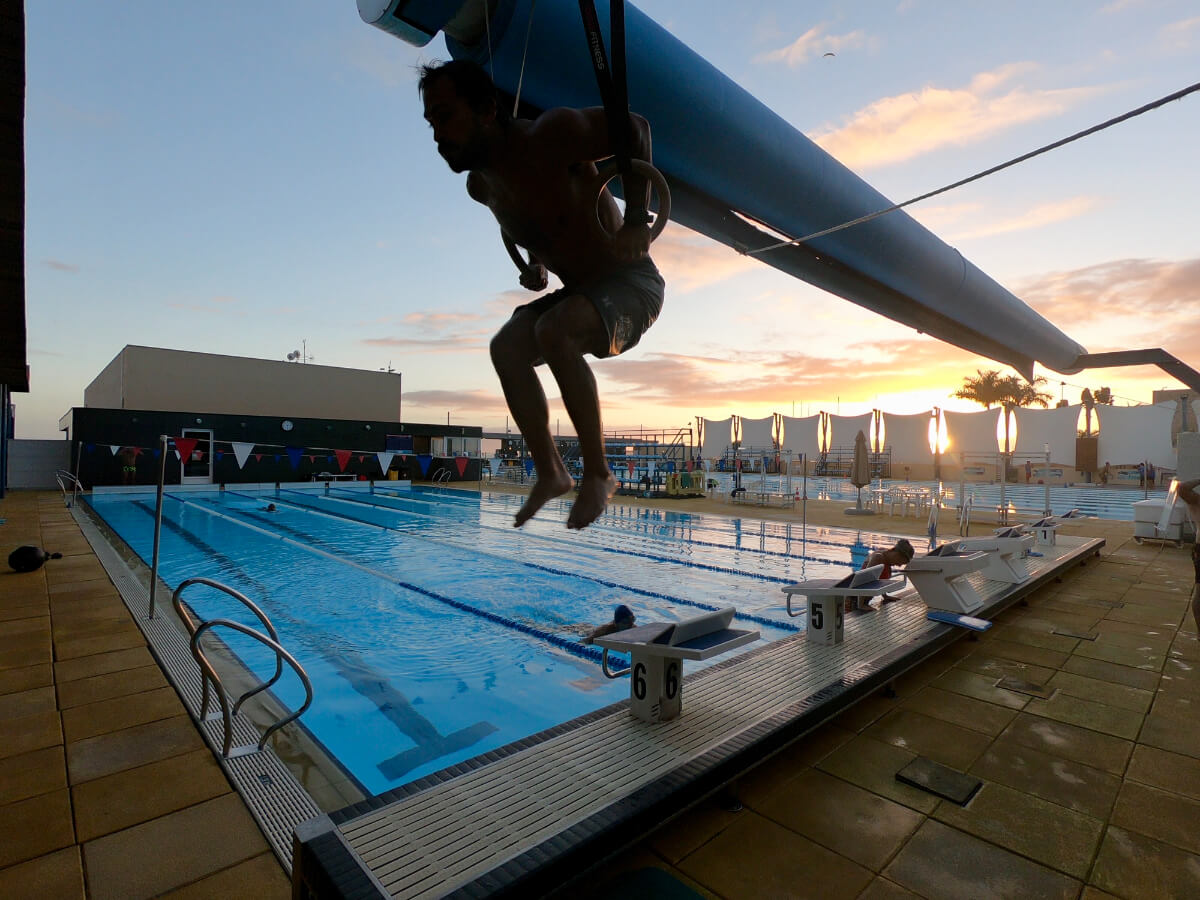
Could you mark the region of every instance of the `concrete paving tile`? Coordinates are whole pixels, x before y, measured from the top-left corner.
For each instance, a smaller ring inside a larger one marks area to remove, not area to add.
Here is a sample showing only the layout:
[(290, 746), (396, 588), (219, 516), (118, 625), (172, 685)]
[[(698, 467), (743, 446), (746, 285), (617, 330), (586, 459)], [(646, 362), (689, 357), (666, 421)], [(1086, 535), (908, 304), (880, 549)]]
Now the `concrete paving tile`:
[(1059, 671), (1047, 683), (1066, 695), (1108, 704), (1121, 709), (1144, 713), (1148, 711), (1154, 696), (1153, 692), (1072, 673)]
[(1024, 644), (996, 639), (987, 642), (988, 651), (991, 655), (1032, 666), (1058, 670), (1069, 657), (1070, 653)]
[(24, 861), (70, 846), (75, 843), (69, 794), (63, 789), (0, 806), (0, 868)]
[(103, 637), (116, 634), (133, 632), (140, 635), (140, 631), (126, 613), (120, 616), (106, 615), (91, 617), (84, 620), (77, 620), (65, 623), (55, 623), (54, 639), (57, 646), (69, 642), (89, 638)]
[(7, 720), (4, 724), (5, 738), (0, 743), (0, 759), (16, 756), (35, 750), (63, 743), (60, 717), (57, 710), (49, 710), (14, 719)]
[(1119, 777), (1095, 768), (1033, 749), (1002, 735), (970, 769), (970, 773), (984, 779), (1002, 784), (1099, 819), (1106, 819), (1121, 784)]
[(1010, 643), (1026, 644), (1032, 646), (1061, 652), (1070, 653), (1079, 639), (1053, 633), (1052, 628), (1059, 627), (1053, 623), (1046, 622), (1047, 628), (1027, 628), (1025, 624), (1006, 626), (991, 629), (988, 633), (994, 639)]
[(250, 897), (260, 900), (288, 900), (291, 896), (290, 881), (273, 853), (265, 853), (177, 890), (160, 895), (163, 900), (214, 900), (217, 898)]
[(56, 900), (85, 900), (83, 874), (78, 846), (71, 846), (8, 868), (0, 869), (0, 896), (12, 898), (52, 898)]
[(746, 808), (736, 811), (714, 798), (709, 798), (688, 811), (687, 815), (678, 818), (670, 826), (660, 829), (650, 836), (647, 843), (656, 853), (668, 862), (674, 864), (706, 843), (733, 823), (745, 812)]
[(945, 721), (902, 709), (891, 713), (863, 734), (878, 741), (889, 743), (930, 758), (963, 772), (984, 752), (991, 740), (989, 735), (963, 728)]
[(1176, 793), (1200, 801), (1200, 759), (1170, 752), (1139, 743), (1134, 750), (1126, 774), (1127, 781), (1134, 781)]
[(56, 709), (56, 700), (55, 689), (51, 686), (43, 686), (24, 691), (4, 694), (0, 694), (0, 722)]
[(186, 710), (173, 688), (167, 686), (139, 693), (69, 708), (62, 711), (62, 720), (65, 741), (69, 743), (100, 734), (116, 731), (132, 726), (185, 714)]
[(50, 618), (48, 614), (40, 613), (29, 617), (14, 618), (0, 621), (0, 649), (8, 649), (14, 640), (19, 641), (28, 635), (37, 635), (50, 636)]
[(1168, 716), (1151, 716), (1146, 719), (1138, 739), (1140, 743), (1182, 755), (1200, 758), (1200, 748), (1197, 744), (1195, 729), (1180, 729), (1179, 724)]
[(963, 669), (955, 668), (935, 681), (931, 686), (1016, 710), (1022, 709), (1031, 700), (1029, 696), (995, 687), (997, 677), (970, 672)]
[(1131, 741), (1067, 723), (1021, 712), (1004, 733), (1004, 738), (1029, 748), (1105, 771), (1118, 776), (1123, 774), (1135, 744)]
[(91, 601), (99, 599), (119, 599), (119, 593), (102, 569), (100, 574), (88, 580), (70, 581), (66, 582), (58, 581), (48, 585), (48, 593), (52, 602), (57, 598), (63, 598), (73, 601)]
[(82, 842), (147, 821), (230, 792), (232, 788), (210, 752), (205, 748), (76, 785), (72, 790), (78, 840)]
[(15, 668), (22, 668), (51, 662), (53, 657), (52, 650), (49, 640), (40, 640), (30, 646), (24, 644), (5, 650), (0, 650), (0, 670)]
[(966, 808), (943, 800), (932, 816), (942, 822), (1077, 878), (1085, 879), (1104, 829), (1104, 823), (1100, 820), (1000, 784), (985, 783)]
[(929, 687), (902, 703), (905, 708), (924, 715), (946, 721), (958, 726), (994, 736), (1000, 733), (1018, 713), (1014, 710), (934, 687)]
[(1080, 642), (1081, 646), (1076, 648), (1074, 655), (1152, 671), (1161, 671), (1166, 658), (1165, 653), (1156, 653), (1148, 650), (1120, 647), (1098, 642)]
[(53, 671), (51, 665), (47, 663), (37, 665), (0, 670), (0, 694), (16, 693), (53, 684)]
[(1106, 661), (1074, 655), (1063, 665), (1063, 671), (1118, 684), (1122, 684), (1144, 690), (1154, 690), (1159, 684), (1159, 672), (1136, 668)]
[(59, 661), (54, 664), (54, 678), (61, 683), (122, 670), (127, 670), (157, 664), (146, 645)]
[(742, 802), (755, 809), (784, 785), (855, 737), (855, 733), (834, 723), (827, 723), (795, 742), (740, 778), (738, 785), (738, 793)]
[(889, 880), (882, 877), (876, 877), (864, 892), (860, 894), (858, 900), (920, 900), (919, 895), (913, 893)]
[(45, 600), (34, 596), (22, 598), (18, 604), (16, 597), (5, 597), (6, 603), (0, 606), (0, 622), (4, 622), (48, 615), (49, 607)]
[(65, 773), (65, 756), (61, 745), (55, 745), (16, 756), (6, 758), (0, 768), (0, 805), (67, 788)]
[(1100, 635), (1094, 643), (1098, 645), (1140, 650), (1166, 655), (1172, 645), (1173, 635), (1161, 634), (1152, 637), (1150, 634), (1118, 630), (1122, 627), (1130, 629), (1140, 629), (1144, 632), (1155, 631), (1154, 627), (1128, 623), (1113, 622), (1107, 619), (1101, 621), (1096, 628)]
[(922, 814), (823, 772), (810, 769), (784, 788), (760, 810), (763, 815), (853, 861), (875, 872), (880, 871), (926, 817)]
[(1184, 614), (1182, 607), (1176, 612), (1168, 612), (1131, 605), (1110, 611), (1104, 618), (1116, 621), (1139, 624), (1165, 629), (1173, 629), (1178, 628)]
[(1093, 886), (1089, 885), (1084, 888), (1079, 900), (1121, 900), (1123, 899), (1098, 889)]
[(994, 900), (1029, 897), (1075, 899), (1082, 885), (1074, 879), (936, 821), (926, 822), (883, 873), (888, 878), (930, 900)]
[(652, 869), (670, 876), (705, 900), (724, 900), (716, 894), (644, 848), (624, 853), (613, 859), (598, 873), (582, 884), (572, 885), (568, 896), (575, 900), (610, 900), (614, 897), (637, 896), (651, 898), (655, 895), (643, 885), (637, 886), (642, 890), (632, 891), (628, 883), (630, 878), (647, 869)]
[(1200, 833), (1195, 826), (1200, 817), (1200, 802), (1172, 793), (1127, 780), (1122, 787), (1110, 819), (1111, 824), (1158, 840), (1194, 854), (1200, 854)]
[[(872, 879), (872, 872), (763, 817), (750, 813), (680, 863), (679, 869), (701, 884), (725, 897), (794, 897), (800, 885), (811, 896), (832, 900), (856, 898)], [(777, 864), (769, 866), (746, 865), (742, 851), (749, 846), (756, 847), (763, 857), (775, 860)]]
[(117, 650), (145, 646), (146, 640), (135, 626), (127, 630), (115, 634), (56, 642), (55, 653), (57, 659), (63, 660)]
[(205, 747), (201, 738), (188, 716), (179, 716), (89, 738), (66, 745), (69, 781), (74, 785), (160, 760), (165, 759)]
[(1154, 839), (1111, 825), (1107, 830), (1092, 873), (1091, 884), (1118, 896), (1148, 900), (1159, 898), (1181, 898), (1197, 896), (1196, 886), (1200, 883), (1200, 857)]
[(1124, 709), (1117, 708), (1102, 702), (1094, 702), (1060, 692), (1046, 700), (1035, 698), (1025, 707), (1025, 712), (1068, 723), (1130, 740), (1136, 738), (1142, 726), (1143, 714)]
[[(156, 896), (166, 891), (179, 888), (261, 854), (270, 848), (237, 795), (227, 794), (205, 802), (82, 844), (90, 896), (95, 900), (131, 900)], [(162, 859), (170, 859), (171, 865), (161, 865)]]
[(930, 813), (939, 801), (933, 795), (896, 780), (896, 773), (916, 757), (916, 753), (863, 736), (858, 736), (821, 761), (816, 768), (921, 812)]
[(1122, 622), (1108, 618), (1104, 618), (1096, 624), (1095, 629), (1102, 635), (1111, 635), (1120, 634), (1142, 636), (1152, 639), (1163, 639), (1170, 642), (1172, 636), (1172, 630), (1160, 628), (1155, 626), (1138, 623)]
[(1175, 658), (1168, 658), (1164, 664), (1161, 681), (1159, 685), (1159, 691), (1164, 694), (1183, 695), (1187, 694), (1194, 695), (1200, 692), (1200, 665), (1187, 660)]
[(993, 684), (1001, 678), (1010, 677), (1037, 683), (1045, 683), (1058, 669), (1038, 666), (999, 656), (989, 652), (989, 645), (983, 644), (978, 652), (960, 661), (957, 668), (987, 676)]
[(111, 672), (60, 684), (58, 688), (60, 707), (64, 710), (107, 699), (141, 693), (166, 686), (166, 679), (158, 665), (148, 665), (132, 669)]
[(898, 699), (887, 697), (881, 694), (877, 693), (857, 703), (839, 714), (837, 718), (839, 727), (857, 732), (865, 730), (882, 717), (896, 709), (899, 705)]

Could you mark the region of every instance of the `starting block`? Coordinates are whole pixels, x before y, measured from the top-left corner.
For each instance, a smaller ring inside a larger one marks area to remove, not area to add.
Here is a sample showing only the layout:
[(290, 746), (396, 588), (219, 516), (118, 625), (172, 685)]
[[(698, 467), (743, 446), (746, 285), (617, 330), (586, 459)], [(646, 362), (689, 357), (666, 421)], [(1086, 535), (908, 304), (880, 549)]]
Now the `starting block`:
[[(631, 713), (637, 718), (650, 722), (670, 721), (681, 715), (683, 682), (682, 663), (683, 659), (702, 660), (735, 649), (758, 639), (761, 632), (728, 628), (736, 612), (733, 606), (676, 623), (651, 623), (596, 638), (594, 644), (604, 649), (602, 664), (604, 674), (611, 679), (629, 674), (631, 681)], [(608, 667), (609, 650), (631, 655), (631, 668), (613, 674)]]
[(981, 552), (959, 553), (959, 541), (954, 541), (941, 545), (927, 555), (916, 557), (907, 563), (906, 570), (907, 577), (929, 608), (963, 614), (975, 611), (983, 605), (983, 600), (965, 576), (971, 573), (981, 571), (987, 567), (989, 554)]
[(792, 611), (792, 595), (807, 597), (808, 640), (825, 645), (837, 645), (844, 641), (845, 608), (848, 601), (865, 602), (878, 595), (902, 588), (906, 579), (900, 578), (883, 580), (879, 578), (884, 566), (880, 565), (856, 571), (841, 579), (814, 579), (781, 588), (787, 597), (787, 614), (793, 618), (805, 611)]
[(1014, 584), (1022, 583), (1030, 578), (1028, 570), (1020, 561), (1033, 546), (1035, 539), (1033, 534), (1021, 533), (1013, 529), (1001, 529), (992, 537), (964, 538), (956, 542), (960, 552), (983, 552), (988, 554), (987, 566), (980, 570), (985, 577), (995, 581)]

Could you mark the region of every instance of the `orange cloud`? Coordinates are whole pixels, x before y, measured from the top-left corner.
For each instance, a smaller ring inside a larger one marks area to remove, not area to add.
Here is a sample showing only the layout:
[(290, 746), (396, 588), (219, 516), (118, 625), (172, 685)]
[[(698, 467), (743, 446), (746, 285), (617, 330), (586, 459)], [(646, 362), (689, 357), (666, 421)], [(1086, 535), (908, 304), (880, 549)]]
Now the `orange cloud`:
[(830, 127), (812, 135), (814, 141), (848, 167), (858, 170), (904, 161), (944, 146), (966, 146), (1019, 124), (1057, 115), (1104, 89), (1095, 87), (1039, 90), (1018, 86), (1001, 94), (1003, 86), (1037, 69), (1032, 63), (1014, 63), (975, 76), (967, 87), (954, 89), (927, 87), (918, 92), (883, 98), (856, 112), (840, 127)]
[(760, 266), (755, 259), (683, 227), (671, 224), (652, 246), (651, 255), (662, 273), (672, 295), (684, 294), (727, 279)]
[(1097, 198), (1085, 196), (1078, 196), (1055, 202), (1038, 205), (1017, 216), (1001, 220), (949, 236), (947, 240), (953, 242), (1033, 229), (1080, 216), (1096, 208), (1100, 204)]

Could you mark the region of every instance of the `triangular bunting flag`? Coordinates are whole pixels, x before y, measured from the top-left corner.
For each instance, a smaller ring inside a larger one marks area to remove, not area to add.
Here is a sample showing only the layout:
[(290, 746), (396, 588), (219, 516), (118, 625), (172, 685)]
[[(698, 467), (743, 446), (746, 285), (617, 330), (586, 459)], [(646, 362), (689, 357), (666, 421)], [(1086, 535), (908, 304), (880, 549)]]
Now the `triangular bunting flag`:
[(92, 443), (85, 444), (86, 451), (90, 453), (94, 452), (96, 444)]
[(395, 454), (391, 451), (380, 451), (375, 454), (380, 465), (381, 471), (386, 474), (390, 467), (393, 458)]
[(419, 454), (416, 456), (422, 476), (427, 474), (433, 458), (431, 454)]
[[(248, 442), (232, 442), (232, 447), (239, 469), (243, 468), (255, 444)], [(256, 454), (256, 458), (262, 455)]]
[(533, 473), (534, 467), (534, 462), (530, 457), (524, 461), (524, 466), (526, 474), (529, 475)]
[(498, 474), (501, 467), (502, 460), (498, 457), (492, 457), (488, 459), (489, 468), (493, 476)]
[(198, 442), (197, 439), (174, 438), (175, 448), (181, 461), (190, 458), (192, 453)]
[(293, 469), (298, 468), (299, 463), (303, 455), (303, 448), (295, 447), (286, 447), (285, 449), (290, 462)]
[(114, 456), (119, 452), (121, 448), (120, 445), (109, 445), (110, 450)]
[(334, 452), (339, 468), (339, 472), (344, 472), (347, 464), (352, 456), (351, 451), (347, 450), (335, 450)]
[(218, 450), (215, 453), (215, 457), (218, 461), (222, 459), (224, 455), (224, 451)]
[(139, 447), (135, 447), (133, 448), (135, 459), (144, 453), (144, 449)]
[(459, 456), (455, 458), (455, 466), (460, 477), (463, 476), (467, 466), (468, 458)]
[(365, 454), (359, 454), (358, 456), (358, 460), (360, 464), (364, 462), (366, 457), (365, 458)]

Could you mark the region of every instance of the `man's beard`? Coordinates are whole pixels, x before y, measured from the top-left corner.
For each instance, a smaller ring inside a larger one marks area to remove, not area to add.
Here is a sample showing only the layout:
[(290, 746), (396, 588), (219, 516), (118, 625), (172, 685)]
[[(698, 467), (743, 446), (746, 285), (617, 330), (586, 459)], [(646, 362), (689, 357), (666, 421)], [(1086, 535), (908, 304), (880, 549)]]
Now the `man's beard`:
[(467, 144), (459, 146), (442, 144), (438, 146), (438, 151), (443, 157), (453, 172), (458, 173), (482, 168), (488, 160), (487, 146), (481, 138), (473, 138)]

